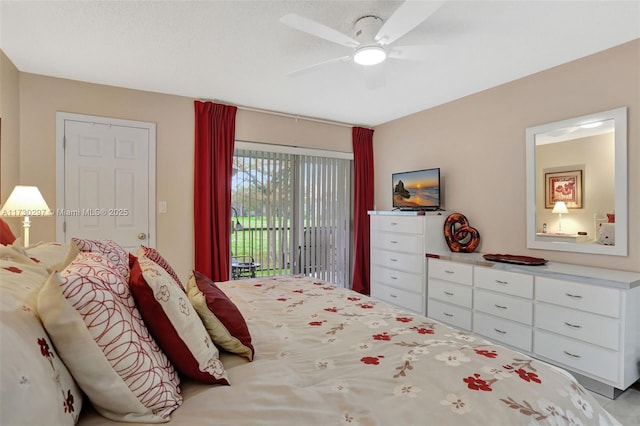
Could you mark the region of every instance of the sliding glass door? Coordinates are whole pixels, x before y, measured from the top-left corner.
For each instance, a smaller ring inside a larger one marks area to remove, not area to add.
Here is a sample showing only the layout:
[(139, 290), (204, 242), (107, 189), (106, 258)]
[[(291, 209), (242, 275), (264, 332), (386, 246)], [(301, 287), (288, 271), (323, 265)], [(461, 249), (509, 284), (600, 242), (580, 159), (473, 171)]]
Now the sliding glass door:
[[(350, 250), (351, 230), (351, 170), (352, 160), (342, 153), (317, 152), (289, 147), (237, 142), (234, 157), (234, 174), (232, 182), (232, 212), (233, 228), (231, 239), (232, 275), (240, 276), (239, 272), (249, 272), (249, 276), (260, 276), (290, 274), (302, 274), (312, 276), (345, 287), (349, 286), (351, 258)], [(253, 268), (237, 268), (248, 263), (253, 264)]]

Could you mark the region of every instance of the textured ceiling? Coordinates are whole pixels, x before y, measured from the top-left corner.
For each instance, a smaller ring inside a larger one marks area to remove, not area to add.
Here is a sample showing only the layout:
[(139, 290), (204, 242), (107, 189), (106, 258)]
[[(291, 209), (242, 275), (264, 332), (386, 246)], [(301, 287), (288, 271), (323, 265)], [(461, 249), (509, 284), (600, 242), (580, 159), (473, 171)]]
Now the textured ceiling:
[(295, 30), (280, 23), (279, 18), (288, 13), (297, 13), (352, 36), (354, 22), (363, 15), (376, 15), (386, 20), (402, 2), (395, 1), (23, 1), (0, 0), (0, 47), (20, 71), (97, 83), (204, 99), (213, 99), (233, 104), (355, 124), (372, 126), (431, 107), (573, 60), (640, 37), (640, 1), (448, 1), (434, 14), (393, 45), (425, 45), (421, 61), (389, 60), (375, 68), (373, 81), (365, 79), (364, 68), (349, 61), (334, 63), (305, 72), (287, 75), (292, 71), (333, 58), (353, 54), (351, 49)]

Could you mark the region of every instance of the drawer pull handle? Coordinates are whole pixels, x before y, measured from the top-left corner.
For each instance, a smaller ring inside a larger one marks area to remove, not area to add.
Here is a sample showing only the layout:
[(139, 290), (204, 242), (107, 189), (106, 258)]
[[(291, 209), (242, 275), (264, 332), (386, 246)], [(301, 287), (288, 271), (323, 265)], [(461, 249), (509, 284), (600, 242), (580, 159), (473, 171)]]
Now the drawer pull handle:
[(496, 280), (495, 279), (496, 283), (503, 285), (507, 285), (508, 283), (508, 281)]
[(496, 328), (494, 328), (495, 331), (501, 334), (507, 334), (507, 332)]
[(581, 358), (581, 356), (576, 354), (571, 353), (565, 350), (566, 351), (563, 351), (565, 354), (574, 358), (579, 358), (577, 359)]
[(392, 244), (398, 244), (398, 241), (392, 240), (389, 242)]
[(448, 270), (443, 271), (448, 274), (454, 274), (454, 271)]
[(453, 296), (454, 294), (454, 293), (447, 291), (443, 291), (445, 295), (449, 296)]
[(390, 297), (395, 298), (397, 298), (397, 295), (393, 294), (390, 294)]
[(399, 224), (396, 222), (391, 222), (390, 225), (395, 226)]
[(579, 299), (583, 298), (584, 297), (580, 295), (576, 295), (569, 293), (565, 293), (565, 295), (572, 298)]
[(501, 305), (495, 304), (495, 308), (496, 307), (500, 309), (507, 309), (507, 306), (503, 306)]
[(390, 276), (391, 279), (393, 280), (397, 280), (398, 278), (394, 276)]
[(582, 328), (582, 326), (569, 323), (570, 322), (564, 322), (564, 324), (570, 327), (578, 329)]
[(399, 261), (398, 260), (394, 258), (390, 258), (390, 261), (395, 262)]
[(452, 317), (455, 315), (445, 312), (443, 312), (444, 315), (448, 317)]

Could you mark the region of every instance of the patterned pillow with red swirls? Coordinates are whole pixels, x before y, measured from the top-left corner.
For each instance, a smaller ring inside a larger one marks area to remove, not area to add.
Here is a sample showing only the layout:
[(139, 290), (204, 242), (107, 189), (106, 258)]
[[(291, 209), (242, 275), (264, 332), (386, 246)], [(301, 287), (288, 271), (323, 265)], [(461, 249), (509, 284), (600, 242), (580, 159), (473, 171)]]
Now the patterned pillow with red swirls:
[(120, 272), (120, 268), (110, 260), (110, 256), (98, 252), (88, 251), (79, 253), (72, 263), (61, 273), (52, 274), (40, 292), (38, 298), (38, 310), (44, 324), (60, 355), (78, 383), (98, 412), (112, 420), (154, 423), (168, 421), (172, 412), (182, 404), (177, 373), (148, 331), (136, 306), (127, 281)]
[(79, 250), (85, 252), (94, 252), (101, 253), (107, 257), (124, 277), (128, 282), (129, 276), (129, 256), (127, 252), (115, 242), (110, 240), (92, 240), (88, 239), (72, 238), (72, 243), (76, 244)]

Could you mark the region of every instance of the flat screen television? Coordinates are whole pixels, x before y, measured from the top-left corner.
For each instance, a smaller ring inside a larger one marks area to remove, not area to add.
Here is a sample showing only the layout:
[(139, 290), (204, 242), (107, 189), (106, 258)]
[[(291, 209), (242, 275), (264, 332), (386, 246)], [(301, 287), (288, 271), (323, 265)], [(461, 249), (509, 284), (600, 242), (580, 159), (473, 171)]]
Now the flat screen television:
[(393, 208), (397, 210), (439, 210), (441, 206), (440, 168), (430, 168), (421, 170), (393, 173), (392, 178), (393, 202)]

